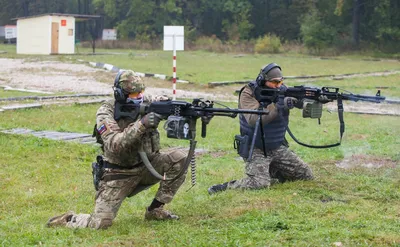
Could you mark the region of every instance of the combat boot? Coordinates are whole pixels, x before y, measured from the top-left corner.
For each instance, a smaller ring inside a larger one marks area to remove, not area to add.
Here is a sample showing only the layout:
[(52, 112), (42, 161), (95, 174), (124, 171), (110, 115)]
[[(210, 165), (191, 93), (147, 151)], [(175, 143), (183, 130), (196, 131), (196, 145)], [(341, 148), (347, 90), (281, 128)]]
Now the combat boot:
[(149, 211), (147, 207), (146, 209), (145, 218), (147, 220), (178, 220), (179, 218), (179, 216), (173, 214), (169, 211), (165, 210), (162, 206)]
[(209, 195), (214, 194), (218, 192), (221, 192), (226, 190), (228, 186), (228, 182), (226, 182), (222, 184), (217, 184), (212, 186), (208, 188), (208, 193), (211, 194)]
[(69, 221), (71, 221), (72, 217), (74, 214), (74, 212), (70, 211), (68, 212), (58, 216), (53, 217), (49, 219), (46, 225), (48, 227), (65, 226), (66, 226)]

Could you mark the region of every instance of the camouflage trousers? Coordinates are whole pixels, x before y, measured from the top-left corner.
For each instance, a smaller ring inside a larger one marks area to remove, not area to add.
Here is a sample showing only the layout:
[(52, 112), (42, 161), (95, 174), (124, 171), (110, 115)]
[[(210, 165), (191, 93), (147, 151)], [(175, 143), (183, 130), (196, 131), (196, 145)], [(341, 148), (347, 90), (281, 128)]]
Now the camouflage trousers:
[(228, 183), (228, 189), (236, 189), (240, 188), (245, 189), (259, 189), (268, 187), (275, 182), (281, 181), (279, 182), (298, 180), (308, 180), (313, 179), (312, 171), (307, 164), (303, 161), (292, 151), (282, 144), (278, 149), (267, 152), (267, 156), (264, 156), (264, 152), (259, 149), (254, 149), (253, 155), (251, 161), (246, 163), (245, 169), (246, 177), (239, 180), (235, 180)]
[[(160, 182), (159, 188), (154, 198), (163, 203), (169, 203), (173, 198), (185, 179), (187, 171), (175, 179), (170, 181), (161, 181), (152, 175), (144, 165), (136, 168), (128, 170), (112, 169), (106, 168), (103, 176), (100, 182), (98, 191), (96, 192), (94, 213), (90, 214), (79, 214), (73, 215), (71, 221), (67, 222), (67, 227), (74, 228), (83, 228), (88, 227), (98, 229), (105, 229), (112, 225), (112, 222), (117, 215), (117, 213), (124, 199), (134, 195), (147, 188), (159, 182)], [(150, 162), (159, 174), (165, 174), (167, 178), (175, 177), (181, 170), (185, 162), (187, 154), (180, 150), (176, 149), (166, 153), (159, 153), (153, 157), (149, 157)], [(116, 177), (117, 179), (108, 180), (110, 176)]]

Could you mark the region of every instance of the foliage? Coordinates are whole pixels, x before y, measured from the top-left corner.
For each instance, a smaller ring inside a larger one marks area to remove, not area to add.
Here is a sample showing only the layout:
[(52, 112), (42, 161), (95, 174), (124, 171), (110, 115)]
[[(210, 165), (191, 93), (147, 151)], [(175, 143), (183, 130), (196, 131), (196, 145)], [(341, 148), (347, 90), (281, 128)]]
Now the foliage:
[(219, 49), (219, 47), (223, 46), (222, 41), (219, 39), (214, 35), (214, 36), (209, 37), (203, 36), (198, 38), (194, 43), (194, 44), (197, 48), (198, 49), (202, 50), (211, 51), (218, 49)]
[[(10, 1), (6, 0), (0, 0), (0, 25), (13, 24), (12, 18), (49, 13), (95, 14), (104, 17), (96, 23), (97, 29), (108, 28), (116, 28), (120, 39), (147, 43), (162, 39), (164, 25), (183, 25), (188, 33), (187, 37), (190, 45), (199, 37), (214, 35), (225, 44), (238, 44), (257, 39), (268, 34), (275, 35), (288, 42), (299, 41), (302, 37), (306, 46), (315, 51), (321, 51), (327, 48), (341, 50), (359, 49), (366, 47), (392, 53), (399, 52), (400, 27), (400, 5), (398, 0), (319, 0), (298, 0), (294, 1), (266, 0), (229, 0), (213, 1), (201, 0), (191, 1), (185, 0), (181, 1), (165, 0), (152, 1), (138, 0), (24, 0)], [(89, 39), (94, 35), (89, 35), (92, 23), (88, 22), (77, 22), (76, 35), (81, 41)]]
[(249, 18), (250, 10), (251, 6), (249, 2), (238, 0), (229, 0), (224, 3), (224, 16), (226, 17), (222, 22), (222, 30), (230, 41), (236, 41), (250, 38), (249, 37), (249, 34), (254, 25), (250, 23)]
[(389, 0), (384, 0), (379, 2), (378, 6), (376, 6), (373, 16), (375, 17), (369, 21), (371, 25), (376, 27), (377, 32), (375, 33), (375, 37), (378, 42), (380, 49), (387, 52), (394, 52), (400, 50), (400, 19), (399, 15), (394, 14), (395, 9), (400, 6), (398, 2), (397, 3)]
[(261, 38), (257, 39), (254, 50), (257, 53), (263, 54), (268, 53), (277, 53), (281, 52), (281, 50), (282, 46), (280, 38), (273, 34), (267, 34)]
[(251, 22), (254, 26), (251, 33), (251, 38), (259, 38), (269, 33), (274, 34), (286, 40), (295, 40), (299, 39), (299, 33), (300, 23), (298, 21), (303, 14), (308, 12), (312, 6), (311, 3), (314, 1), (306, 0), (287, 1), (271, 0), (249, 0), (252, 6), (251, 15)]
[(336, 36), (335, 29), (324, 24), (317, 12), (313, 12), (303, 17), (303, 21), (301, 27), (301, 31), (302, 39), (306, 47), (310, 48), (312, 50), (319, 52), (323, 49), (328, 47), (332, 45)]

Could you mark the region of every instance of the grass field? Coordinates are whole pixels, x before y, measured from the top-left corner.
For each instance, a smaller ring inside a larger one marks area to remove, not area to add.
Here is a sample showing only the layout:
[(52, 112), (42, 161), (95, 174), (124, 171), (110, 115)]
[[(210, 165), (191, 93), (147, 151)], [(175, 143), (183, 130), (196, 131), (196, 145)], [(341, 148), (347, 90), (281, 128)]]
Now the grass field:
[[(282, 67), (284, 76), (319, 75), (325, 75), (355, 73), (376, 72), (390, 70), (400, 70), (400, 62), (395, 60), (376, 60), (366, 57), (355, 56), (349, 57), (334, 57), (326, 59), (321, 59), (317, 57), (301, 55), (294, 56), (285, 56), (285, 54), (268, 54), (264, 55), (244, 54), (238, 56), (238, 54), (227, 54), (213, 53), (201, 51), (177, 51), (177, 76), (182, 79), (199, 84), (206, 84), (213, 81), (231, 81), (248, 79), (249, 80), (255, 79), (259, 71), (262, 66), (271, 62), (276, 62)], [(90, 55), (91, 49), (79, 48), (79, 54), (63, 56), (55, 56), (59, 59), (67, 61), (72, 61), (80, 59), (87, 62), (99, 62), (111, 64), (120, 68), (133, 70), (145, 73), (154, 73), (172, 76), (172, 51), (132, 50), (114, 50), (96, 49), (97, 55)], [(0, 50), (6, 50), (8, 53), (0, 55), (4, 57), (28, 57), (15, 54), (15, 46), (5, 45), (0, 44)], [(49, 56), (29, 56), (29, 58), (41, 59), (48, 59)], [(50, 57), (54, 59), (55, 55)]]
[(0, 89), (0, 98), (11, 98), (16, 97), (33, 96), (48, 96), (48, 94), (39, 93), (25, 92), (21, 91), (9, 90)]
[[(57, 245), (62, 246), (117, 246), (121, 245), (172, 246), (190, 245), (197, 246), (262, 246), (267, 245), (330, 246), (335, 242), (341, 242), (346, 246), (397, 246), (400, 242), (399, 235), (399, 174), (400, 124), (396, 117), (379, 117), (346, 113), (345, 118), (347, 127), (342, 146), (325, 150), (307, 149), (291, 142), (291, 146), (312, 168), (316, 177), (315, 181), (287, 183), (275, 186), (268, 190), (252, 191), (229, 191), (212, 197), (207, 194), (207, 187), (213, 184), (242, 177), (243, 164), (232, 148), (232, 136), (238, 132), (238, 121), (219, 117), (214, 118), (210, 124), (207, 139), (199, 139), (198, 147), (209, 151), (198, 158), (197, 185), (187, 192), (190, 187), (190, 176), (169, 207), (183, 218), (179, 221), (164, 223), (143, 221), (144, 209), (153, 197), (156, 187), (125, 201), (113, 226), (106, 231), (59, 229), (48, 229), (43, 226), (49, 217), (70, 210), (90, 213), (93, 207), (93, 192), (90, 165), (99, 150), (94, 146), (53, 141), (26, 136), (12, 136), (0, 134), (2, 165), (0, 176), (2, 192), (0, 197), (2, 213), (0, 223), (0, 236), (3, 246)], [(3, 128), (20, 127), (39, 130), (73, 131), (90, 134), (97, 105), (64, 107), (56, 106), (2, 113), (0, 124)], [(325, 114), (320, 127), (314, 121), (302, 119), (297, 111), (293, 113), (291, 128), (300, 140), (317, 144), (337, 142), (337, 120), (331, 115)], [(162, 146), (187, 146), (187, 142), (167, 139), (162, 131)], [(352, 168), (344, 169), (334, 165), (348, 159)], [(364, 168), (369, 162), (378, 168)]]
[[(0, 246), (400, 246), (400, 122), (398, 117), (353, 114), (345, 112), (346, 131), (341, 146), (328, 149), (311, 149), (300, 146), (289, 139), (291, 147), (313, 170), (316, 180), (291, 182), (273, 186), (269, 189), (253, 191), (229, 191), (211, 196), (206, 192), (209, 185), (243, 177), (244, 166), (233, 148), (233, 136), (239, 132), (238, 119), (215, 117), (208, 126), (206, 139), (202, 139), (198, 128), (198, 148), (208, 150), (197, 158), (197, 185), (190, 189), (190, 175), (168, 208), (182, 217), (177, 222), (144, 222), (144, 211), (157, 191), (157, 185), (124, 202), (112, 227), (107, 230), (46, 228), (45, 224), (50, 217), (71, 210), (88, 214), (93, 211), (94, 192), (91, 175), (91, 163), (100, 150), (95, 146), (42, 139), (31, 136), (19, 136), (0, 133), (0, 242)], [(99, 105), (72, 105), (68, 106), (45, 106), (41, 109), (7, 111), (0, 113), (0, 129), (21, 128), (92, 133), (96, 110)], [(215, 80), (232, 80), (254, 77), (261, 65), (272, 58), (257, 56), (234, 58), (234, 55), (195, 52), (186, 56), (187, 62), (195, 60), (203, 65), (196, 67), (186, 64), (186, 69), (204, 83), (215, 76)], [(386, 70), (399, 68), (399, 63), (391, 62), (364, 61), (358, 58), (344, 58), (340, 61), (278, 56), (274, 55), (274, 61), (285, 64), (288, 75), (338, 73), (350, 73)], [(301, 111), (293, 110), (290, 127), (298, 139), (306, 143), (323, 144), (337, 142), (339, 137), (337, 115), (324, 111), (321, 126), (314, 120), (301, 118)], [(398, 75), (340, 81), (319, 81), (314, 84), (336, 83), (342, 87), (360, 92), (372, 94), (382, 83), (392, 88), (391, 96), (400, 97)], [(127, 55), (120, 58), (121, 66), (126, 66), (133, 60), (138, 71), (154, 68), (145, 72), (168, 73), (170, 63), (157, 63), (157, 59), (166, 60), (158, 52), (135, 50), (135, 54), (147, 53), (152, 55), (135, 60)], [(188, 146), (188, 142), (168, 139), (160, 127), (162, 147)], [(99, 55), (82, 57), (87, 60), (104, 58)], [(111, 63), (115, 62), (107, 55), (104, 62)], [(235, 102), (228, 105), (234, 108)]]
[[(255, 79), (259, 71), (262, 66), (271, 62), (275, 62), (282, 66), (284, 75), (289, 76), (312, 75), (324, 75), (354, 73), (371, 72), (389, 70), (400, 69), (400, 62), (386, 61), (367, 61), (360, 59), (327, 60), (321, 60), (317, 58), (304, 56), (294, 57), (289, 57), (278, 55), (246, 55), (237, 58), (235, 54), (216, 54), (199, 51), (194, 52), (178, 52), (177, 57), (177, 76), (182, 79), (201, 84), (205, 84), (214, 81), (231, 81), (248, 79), (249, 80)], [(88, 56), (73, 56), (79, 59), (88, 60), (112, 64), (120, 68), (132, 69), (140, 72), (166, 74), (172, 76), (172, 52), (156, 51), (140, 51), (126, 52), (121, 51), (121, 54), (115, 55), (98, 55), (88, 58)]]

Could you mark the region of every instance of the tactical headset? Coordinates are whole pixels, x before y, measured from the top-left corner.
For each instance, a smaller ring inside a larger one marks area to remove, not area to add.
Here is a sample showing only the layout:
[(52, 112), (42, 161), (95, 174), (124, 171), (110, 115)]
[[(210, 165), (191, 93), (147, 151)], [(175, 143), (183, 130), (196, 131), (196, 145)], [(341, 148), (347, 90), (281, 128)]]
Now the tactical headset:
[(266, 76), (268, 72), (275, 68), (280, 68), (278, 69), (282, 70), (280, 66), (275, 63), (270, 63), (262, 69), (261, 69), (259, 74), (257, 78), (256, 79), (257, 84), (260, 86), (264, 86), (264, 84), (266, 80)]
[(114, 93), (114, 97), (117, 102), (124, 103), (126, 102), (127, 98), (123, 91), (123, 90), (120, 85), (119, 81), (121, 76), (124, 71), (125, 70), (120, 70), (117, 74), (114, 81), (114, 88), (113, 86)]

